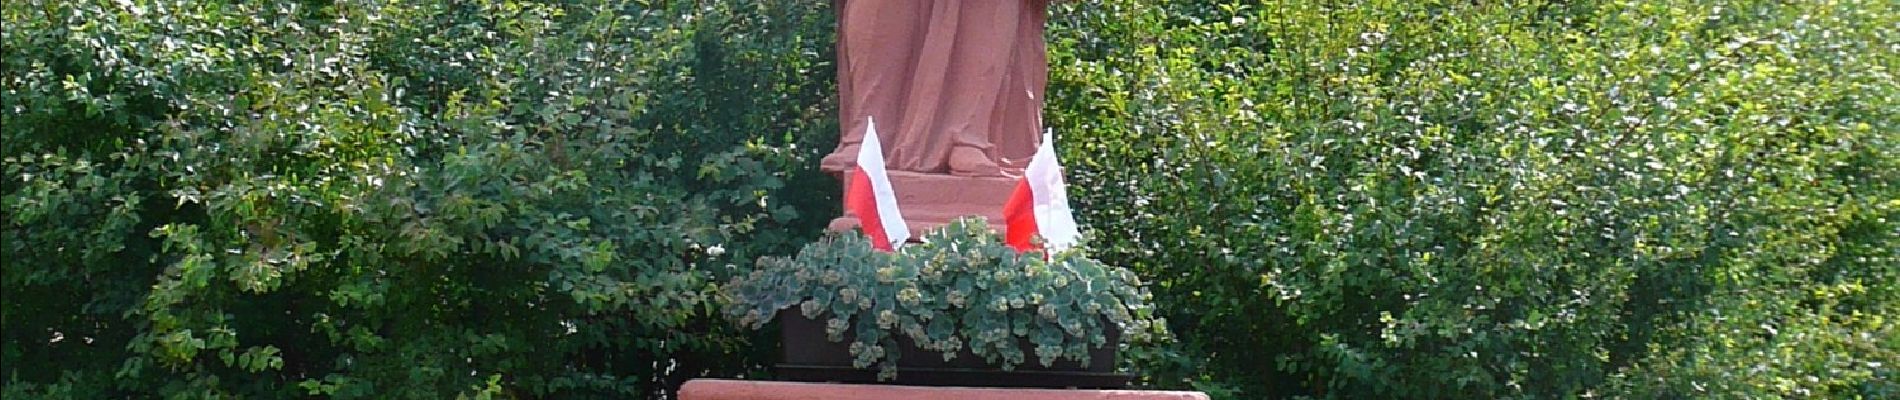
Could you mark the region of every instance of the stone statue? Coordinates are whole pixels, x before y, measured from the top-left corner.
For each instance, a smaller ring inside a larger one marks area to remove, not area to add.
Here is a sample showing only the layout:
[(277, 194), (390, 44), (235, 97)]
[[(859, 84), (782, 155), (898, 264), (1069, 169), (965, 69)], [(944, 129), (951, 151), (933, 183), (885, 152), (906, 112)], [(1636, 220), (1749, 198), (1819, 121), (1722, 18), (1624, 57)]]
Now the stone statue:
[(965, 176), (999, 176), (1005, 167), (1032, 155), (1039, 135), (1042, 97), (1047, 78), (1047, 64), (1042, 34), (1048, 0), (846, 0), (839, 3), (838, 73), (841, 102), (841, 144), (821, 162), (821, 169), (837, 174), (850, 168), (869, 116), (878, 120), (888, 165), (892, 170)]
[[(833, 0), (838, 14), (838, 74), (841, 103), (841, 142), (836, 150), (821, 161), (821, 170), (837, 175), (852, 169), (868, 120), (876, 120), (890, 178), (901, 208), (913, 232), (925, 230), (965, 215), (981, 215), (1001, 224), (1001, 208), (1016, 182), (1005, 175), (1019, 174), (1023, 163), (1034, 154), (1041, 131), (1042, 97), (1047, 80), (1047, 60), (1042, 36), (1049, 0)], [(848, 229), (857, 225), (856, 217), (847, 215), (832, 222), (831, 229)]]

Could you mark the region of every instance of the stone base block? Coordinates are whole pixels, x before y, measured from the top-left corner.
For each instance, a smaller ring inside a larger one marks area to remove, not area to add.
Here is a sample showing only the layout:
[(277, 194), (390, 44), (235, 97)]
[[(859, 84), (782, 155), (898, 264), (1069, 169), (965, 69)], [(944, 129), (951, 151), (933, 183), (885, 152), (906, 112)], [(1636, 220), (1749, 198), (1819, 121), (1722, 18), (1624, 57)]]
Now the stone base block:
[[(986, 217), (993, 228), (999, 228), (1003, 225), (1002, 212), (1006, 202), (1020, 179), (1001, 177), (964, 177), (941, 174), (929, 174), (892, 170), (888, 174), (901, 211), (915, 239), (921, 237), (922, 232), (945, 224), (959, 217), (977, 215)], [(833, 220), (828, 227), (835, 231), (858, 228), (859, 219), (847, 210), (845, 215)]]
[(975, 388), (967, 387), (935, 387), (814, 383), (696, 379), (686, 383), (680, 392), (681, 400), (876, 400), (897, 399), (920, 400), (1188, 400), (1208, 400), (1207, 394), (1196, 392), (1166, 391), (1032, 389)]

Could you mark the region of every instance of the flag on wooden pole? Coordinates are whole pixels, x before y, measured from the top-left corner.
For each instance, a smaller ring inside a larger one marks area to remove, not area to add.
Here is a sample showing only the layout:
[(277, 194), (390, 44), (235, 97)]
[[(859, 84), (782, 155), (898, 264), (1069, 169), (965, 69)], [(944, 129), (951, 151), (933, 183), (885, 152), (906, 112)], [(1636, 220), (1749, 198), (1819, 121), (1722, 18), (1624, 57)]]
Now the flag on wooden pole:
[(1006, 222), (1005, 243), (1020, 251), (1028, 251), (1035, 247), (1031, 240), (1033, 236), (1040, 235), (1051, 252), (1058, 251), (1073, 246), (1078, 242), (1080, 234), (1066, 195), (1066, 186), (1062, 178), (1062, 172), (1054, 152), (1052, 134), (1045, 133), (1042, 141), (1011, 196), (1006, 203), (1004, 213)]
[(865, 234), (870, 237), (874, 248), (885, 251), (892, 251), (907, 241), (910, 235), (908, 227), (899, 210), (895, 195), (887, 175), (880, 142), (875, 127), (875, 121), (867, 117), (867, 125), (856, 161), (856, 167), (852, 170), (845, 197), (845, 207), (856, 215)]

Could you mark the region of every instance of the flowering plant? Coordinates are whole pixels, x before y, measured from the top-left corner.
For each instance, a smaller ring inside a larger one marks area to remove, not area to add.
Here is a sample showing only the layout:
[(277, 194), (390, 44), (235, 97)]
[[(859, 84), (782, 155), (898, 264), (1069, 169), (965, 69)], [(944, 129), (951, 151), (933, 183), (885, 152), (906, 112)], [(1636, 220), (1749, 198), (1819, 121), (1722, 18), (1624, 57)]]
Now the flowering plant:
[(923, 242), (902, 247), (895, 252), (874, 251), (865, 237), (856, 233), (834, 234), (806, 246), (794, 257), (762, 257), (751, 272), (739, 275), (724, 286), (725, 313), (742, 325), (758, 330), (781, 310), (796, 306), (805, 317), (824, 320), (828, 338), (836, 343), (849, 340), (855, 368), (879, 367), (881, 380), (895, 377), (900, 336), (928, 351), (941, 353), (947, 362), (965, 349), (1008, 371), (1027, 360), (1023, 342), (1031, 343), (1037, 360), (1045, 367), (1062, 358), (1088, 364), (1089, 348), (1110, 345), (1105, 334), (1110, 328), (1137, 342), (1166, 329), (1153, 318), (1147, 291), (1133, 272), (1089, 259), (1079, 250), (1020, 254), (1000, 241), (981, 218), (964, 218), (924, 235)]

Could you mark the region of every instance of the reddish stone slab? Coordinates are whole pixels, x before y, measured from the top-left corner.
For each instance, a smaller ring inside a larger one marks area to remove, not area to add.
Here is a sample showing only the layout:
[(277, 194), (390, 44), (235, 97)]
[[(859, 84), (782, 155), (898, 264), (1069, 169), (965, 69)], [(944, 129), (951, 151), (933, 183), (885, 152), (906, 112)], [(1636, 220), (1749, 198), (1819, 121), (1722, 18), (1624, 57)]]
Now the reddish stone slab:
[(1099, 390), (1021, 389), (840, 384), (697, 379), (686, 383), (680, 392), (681, 400), (876, 400), (897, 399), (920, 400), (1189, 400), (1207, 400), (1205, 393), (1174, 391)]
[[(924, 232), (965, 216), (978, 215), (986, 217), (992, 228), (1000, 228), (1003, 224), (1003, 207), (1020, 179), (1004, 177), (965, 177), (942, 174), (930, 174), (902, 171), (889, 171), (888, 174), (901, 211), (912, 233), (912, 241), (919, 239)], [(847, 214), (830, 222), (829, 230), (839, 231), (858, 228), (859, 220), (846, 209)]]

